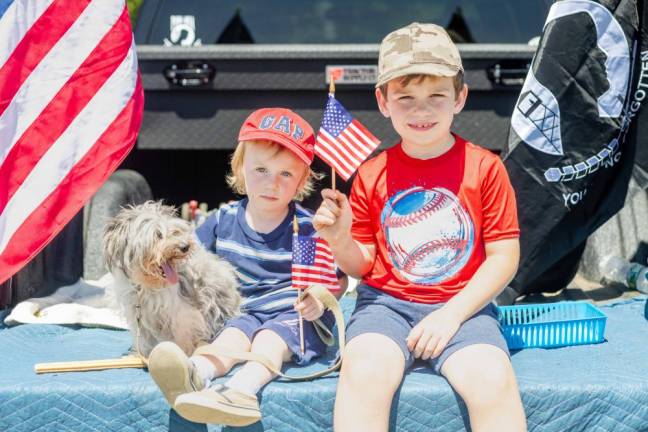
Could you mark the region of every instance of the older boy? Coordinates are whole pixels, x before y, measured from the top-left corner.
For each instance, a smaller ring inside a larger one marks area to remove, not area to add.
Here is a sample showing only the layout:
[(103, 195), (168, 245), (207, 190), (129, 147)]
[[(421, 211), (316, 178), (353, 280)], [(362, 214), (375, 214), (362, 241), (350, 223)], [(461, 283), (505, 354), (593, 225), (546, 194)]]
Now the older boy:
[(459, 52), (443, 28), (435, 25), (414, 23), (387, 35), (381, 44), (376, 97), (381, 114), (390, 119), (402, 142), (360, 166), (349, 200), (341, 193), (328, 189), (321, 192), (324, 200), (312, 222), (317, 230), (330, 244), (339, 267), (351, 276), (361, 277), (356, 308), (347, 327), (348, 340), (335, 405), (334, 425), (337, 431), (387, 431), (392, 398), (406, 370), (416, 358), (427, 361), (436, 373), (442, 374), (467, 405), (472, 431), (526, 431), (525, 417), (507, 347), (498, 324), (496, 310), (491, 302), (516, 273), (519, 256), (519, 231), (514, 193), (500, 158), (450, 132), (453, 117), (462, 110), (468, 93)]

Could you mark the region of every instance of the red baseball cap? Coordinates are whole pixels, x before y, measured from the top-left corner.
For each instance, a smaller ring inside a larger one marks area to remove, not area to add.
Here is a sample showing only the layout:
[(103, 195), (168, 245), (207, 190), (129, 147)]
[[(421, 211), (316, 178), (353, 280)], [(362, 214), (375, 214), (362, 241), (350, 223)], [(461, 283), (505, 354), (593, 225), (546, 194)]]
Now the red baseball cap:
[(289, 109), (281, 108), (264, 108), (255, 111), (245, 120), (240, 130), (238, 138), (239, 141), (262, 140), (268, 140), (282, 145), (290, 150), (309, 166), (312, 162), (314, 157), (314, 152), (315, 136), (312, 127), (301, 117)]

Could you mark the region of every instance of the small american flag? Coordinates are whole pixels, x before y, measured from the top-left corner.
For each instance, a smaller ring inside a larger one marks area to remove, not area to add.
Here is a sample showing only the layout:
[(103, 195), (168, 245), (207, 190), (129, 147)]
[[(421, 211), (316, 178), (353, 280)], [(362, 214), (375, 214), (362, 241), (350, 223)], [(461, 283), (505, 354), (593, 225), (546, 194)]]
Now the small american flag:
[(124, 0), (0, 0), (0, 284), (18, 271), (50, 241), (83, 206), (126, 156), (134, 144), (141, 124), (143, 111), (143, 95), (128, 11)]
[(292, 286), (296, 289), (306, 289), (311, 285), (318, 284), (323, 285), (332, 292), (340, 289), (338, 282), (333, 255), (326, 241), (322, 239), (293, 234)]
[(315, 152), (319, 157), (336, 170), (344, 180), (348, 180), (361, 164), (375, 149), (381, 142), (365, 128), (360, 122), (353, 118), (345, 108), (337, 101), (333, 95), (329, 95), (321, 126), (319, 130), (315, 147)]

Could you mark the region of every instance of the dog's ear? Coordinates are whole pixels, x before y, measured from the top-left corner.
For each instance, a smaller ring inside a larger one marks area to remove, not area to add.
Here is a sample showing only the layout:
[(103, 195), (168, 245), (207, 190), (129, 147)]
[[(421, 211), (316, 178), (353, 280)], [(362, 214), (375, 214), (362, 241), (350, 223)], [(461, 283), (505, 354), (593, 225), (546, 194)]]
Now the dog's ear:
[(121, 219), (118, 215), (110, 219), (109, 219), (104, 227), (102, 242), (103, 255), (108, 271), (112, 272), (114, 268), (118, 265), (119, 256), (118, 249), (119, 238), (122, 237), (121, 231), (123, 230), (123, 224), (121, 223)]
[(112, 254), (109, 251), (113, 249), (112, 245), (114, 242), (114, 232), (117, 226), (112, 218), (104, 227), (103, 235), (102, 240), (102, 249), (103, 255), (108, 271), (112, 273), (114, 265)]

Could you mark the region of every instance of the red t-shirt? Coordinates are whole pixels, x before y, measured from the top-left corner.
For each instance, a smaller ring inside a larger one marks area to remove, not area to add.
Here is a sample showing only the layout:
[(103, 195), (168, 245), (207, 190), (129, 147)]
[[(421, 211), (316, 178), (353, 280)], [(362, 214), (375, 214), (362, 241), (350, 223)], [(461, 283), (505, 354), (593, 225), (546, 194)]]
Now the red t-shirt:
[(353, 184), (350, 199), (353, 212), (352, 236), (359, 242), (376, 245), (376, 257), (373, 268), (363, 277), (363, 282), (395, 297), (421, 303), (444, 303), (465, 287), (485, 258), (485, 242), (519, 237), (519, 231), (515, 196), (504, 166), (498, 156), (455, 135), (456, 141), (452, 148), (438, 157), (426, 160), (416, 159), (405, 154), (400, 143), (361, 165)]

